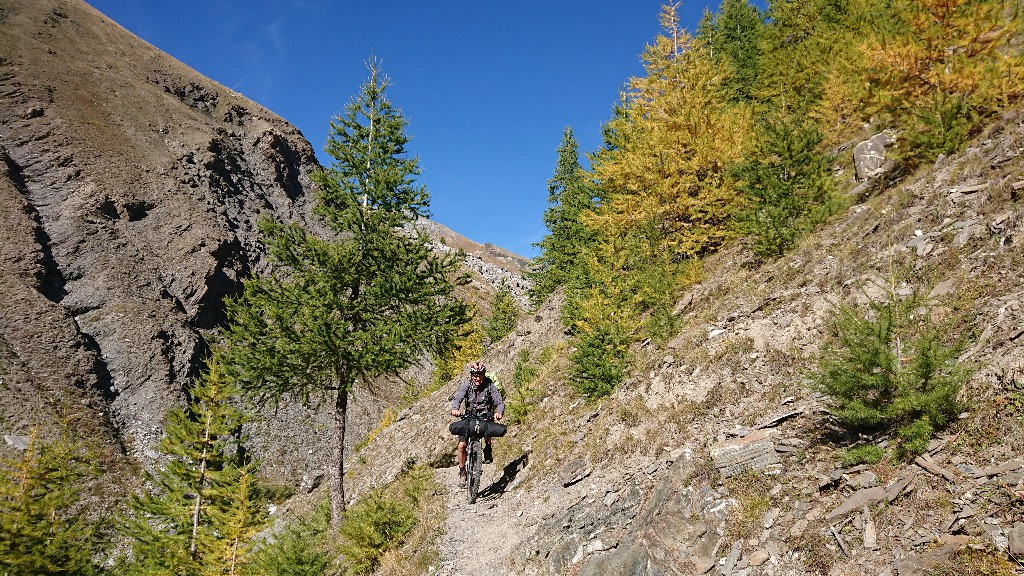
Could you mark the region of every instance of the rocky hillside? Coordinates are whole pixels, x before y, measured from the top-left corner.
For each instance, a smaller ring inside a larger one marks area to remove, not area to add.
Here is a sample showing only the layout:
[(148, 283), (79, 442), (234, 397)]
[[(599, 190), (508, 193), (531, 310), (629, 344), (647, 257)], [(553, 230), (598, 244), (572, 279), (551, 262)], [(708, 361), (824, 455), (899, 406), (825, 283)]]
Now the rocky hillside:
[[(1024, 251), (1024, 215), (1020, 195), (1024, 185), (1024, 114), (1017, 112), (1002, 118), (966, 151), (894, 182), (880, 165), (869, 178), (857, 180), (848, 148), (836, 172), (857, 202), (783, 258), (759, 265), (742, 246), (733, 246), (707, 261), (705, 278), (686, 293), (676, 308), (683, 328), (665, 347), (643, 342), (636, 350), (641, 360), (634, 375), (609, 398), (593, 404), (577, 399), (565, 384), (567, 341), (557, 322), (557, 299), (527, 319), (488, 355), (512, 399), (525, 399), (532, 412), (500, 441), (495, 466), (485, 471), (485, 496), (474, 506), (465, 505), (455, 486), (451, 439), (446, 432), (445, 404), (454, 384), (409, 409), (360, 454), (363, 464), (353, 476), (362, 489), (387, 482), (408, 462), (430, 462), (450, 489), (448, 531), (440, 540), (439, 574), (508, 574), (637, 575), (926, 574), (945, 565), (960, 575), (985, 563), (996, 574), (1020, 573), (1024, 546)], [(883, 298), (888, 290), (925, 293), (937, 313), (971, 316), (976, 337), (962, 359), (978, 367), (962, 396), (969, 408), (915, 460), (843, 467), (840, 453), (862, 439), (846, 437), (830, 417), (824, 399), (807, 384), (837, 303), (857, 304)], [(511, 374), (525, 349), (538, 375), (527, 386), (513, 387)]]
[[(204, 77), (126, 31), (80, 0), (0, 1), (0, 272), (0, 433), (15, 438), (41, 423), (44, 433), (60, 420), (106, 441), (112, 452), (149, 460), (166, 410), (182, 402), (187, 381), (199, 371), (206, 348), (203, 337), (223, 319), (223, 297), (239, 293), (242, 279), (266, 266), (256, 227), (261, 217), (310, 221), (310, 172), (319, 167), (311, 146), (295, 128), (263, 107)], [(276, 464), (268, 471), (286, 482), (298, 483), (308, 471), (321, 469), (324, 453), (316, 412), (293, 406), (265, 415), (255, 428), (254, 450)], [(523, 260), (500, 250), (482, 247), (446, 230), (447, 243), (465, 249), (476, 273), (471, 298), (487, 303), (499, 276), (518, 278)], [(361, 393), (353, 410), (353, 443), (379, 419), (380, 402)]]

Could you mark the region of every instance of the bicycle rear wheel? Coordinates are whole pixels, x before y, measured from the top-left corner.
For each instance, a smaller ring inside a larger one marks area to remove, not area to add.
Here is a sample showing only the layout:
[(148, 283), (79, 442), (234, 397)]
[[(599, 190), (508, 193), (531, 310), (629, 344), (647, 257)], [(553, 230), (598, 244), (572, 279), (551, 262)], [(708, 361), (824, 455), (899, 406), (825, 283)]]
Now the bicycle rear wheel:
[(482, 449), (479, 437), (471, 440), (467, 457), (467, 472), (468, 476), (467, 487), (467, 500), (469, 504), (473, 504), (477, 498), (482, 470)]

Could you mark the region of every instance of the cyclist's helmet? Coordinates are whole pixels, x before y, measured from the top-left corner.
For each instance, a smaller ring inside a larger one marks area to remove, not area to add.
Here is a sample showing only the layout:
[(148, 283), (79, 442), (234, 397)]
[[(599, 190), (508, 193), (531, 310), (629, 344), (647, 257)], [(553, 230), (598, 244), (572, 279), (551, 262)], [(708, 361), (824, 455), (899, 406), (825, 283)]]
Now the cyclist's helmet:
[(471, 364), (469, 370), (471, 375), (477, 374), (482, 375), (484, 374), (486, 369), (484, 364), (478, 361)]

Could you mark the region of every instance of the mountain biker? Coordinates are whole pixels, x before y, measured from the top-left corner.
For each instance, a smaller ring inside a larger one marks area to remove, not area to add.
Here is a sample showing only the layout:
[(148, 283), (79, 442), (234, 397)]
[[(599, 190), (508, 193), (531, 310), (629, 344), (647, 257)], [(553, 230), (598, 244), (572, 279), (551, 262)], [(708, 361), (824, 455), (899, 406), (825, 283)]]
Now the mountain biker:
[[(460, 416), (474, 412), (483, 416), (487, 420), (499, 421), (503, 418), (504, 402), (501, 394), (490, 378), (486, 376), (486, 366), (480, 361), (470, 364), (470, 380), (462, 384), (451, 401), (451, 415)], [(460, 482), (464, 482), (466, 477), (466, 449), (468, 438), (468, 421), (462, 420), (452, 424), (449, 428), (451, 432), (459, 437), (458, 456)], [(504, 425), (488, 422), (483, 458), (485, 463), (492, 463), (492, 436), (503, 436), (506, 430)], [(466, 406), (464, 411), (461, 406), (464, 402)]]

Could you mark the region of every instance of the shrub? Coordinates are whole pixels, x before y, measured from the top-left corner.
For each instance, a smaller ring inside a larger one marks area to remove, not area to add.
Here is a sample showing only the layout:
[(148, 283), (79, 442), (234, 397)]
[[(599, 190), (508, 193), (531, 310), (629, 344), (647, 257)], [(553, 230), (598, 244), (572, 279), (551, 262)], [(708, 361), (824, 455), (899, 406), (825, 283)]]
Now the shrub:
[(90, 463), (92, 455), (81, 445), (67, 438), (67, 431), (54, 441), (41, 442), (33, 430), (28, 446), (19, 457), (0, 459), (0, 562), (6, 574), (64, 574), (82, 576), (102, 573), (92, 561), (103, 548), (100, 522), (88, 516), (89, 508), (83, 504), (88, 496), (85, 490), (88, 481), (95, 477), (95, 471)]
[(848, 449), (840, 458), (841, 463), (845, 466), (853, 466), (861, 464), (874, 464), (882, 460), (885, 455), (885, 450), (879, 446), (872, 444), (866, 444)]
[(924, 416), (906, 425), (899, 428), (897, 432), (898, 441), (897, 452), (902, 457), (919, 454), (924, 452), (934, 431), (928, 417)]
[(376, 568), (387, 551), (400, 545), (416, 523), (415, 509), (407, 502), (387, 497), (381, 492), (375, 492), (349, 508), (346, 512), (339, 531), (343, 541), (339, 548), (346, 561), (346, 574), (368, 574)]
[(395, 481), (383, 489), (375, 490), (347, 510), (339, 530), (341, 541), (338, 548), (344, 557), (345, 573), (349, 575), (360, 575), (372, 573), (380, 567), (386, 555), (402, 564), (412, 563), (417, 564), (422, 563), (423, 555), (430, 556), (430, 550), (416, 549), (431, 545), (427, 537), (424, 542), (412, 542), (412, 550), (403, 550), (403, 546), (414, 537), (416, 528), (422, 524), (429, 530), (437, 532), (437, 503), (429, 500), (437, 497), (438, 488), (433, 479), (433, 471), (429, 466), (421, 465), (406, 469)]
[(942, 340), (953, 333), (952, 325), (940, 325), (934, 321), (927, 306), (915, 295), (872, 303), (866, 311), (840, 306), (833, 319), (832, 335), (824, 347), (812, 379), (815, 387), (827, 396), (833, 416), (850, 431), (875, 431), (897, 428), (901, 450), (907, 453), (921, 452), (933, 430), (946, 426), (962, 409), (956, 397), (972, 373), (972, 367), (957, 360), (967, 343), (966, 338)]
[(908, 129), (905, 133), (906, 144), (901, 148), (902, 153), (898, 154), (900, 161), (910, 168), (934, 161), (940, 154), (949, 155), (962, 149), (978, 125), (978, 113), (969, 107), (968, 103), (961, 98), (936, 95), (931, 105), (912, 111)]
[(492, 303), (492, 312), (485, 328), (485, 332), (493, 344), (510, 334), (515, 327), (519, 319), (520, 309), (506, 280), (502, 279)]
[(326, 500), (312, 514), (288, 525), (276, 535), (274, 539), (257, 551), (247, 572), (252, 576), (331, 576), (339, 573), (336, 564), (337, 554), (328, 543), (330, 512)]
[(410, 402), (423, 395), (428, 394), (439, 389), (453, 378), (459, 375), (467, 364), (480, 358), (485, 350), (483, 343), (484, 331), (477, 321), (474, 321), (462, 327), (463, 331), (454, 348), (446, 353), (437, 355), (433, 359), (435, 368), (431, 376), (431, 383), (429, 388), (421, 391), (413, 390), (407, 391), (405, 400)]
[(510, 397), (506, 399), (505, 417), (511, 424), (523, 422), (526, 418), (540, 395), (544, 392), (534, 385), (539, 371), (538, 366), (531, 362), (529, 350), (521, 349), (518, 354), (512, 377), (512, 388)]
[[(424, 569), (416, 573), (425, 573), (424, 559), (436, 556), (436, 551), (429, 549), (435, 544), (430, 534), (437, 534), (444, 521), (443, 502), (438, 501), (440, 492), (433, 478), (433, 470), (427, 466), (417, 466), (405, 470), (392, 484), (372, 492), (349, 507), (342, 518), (336, 537), (331, 537), (329, 505), (326, 499), (311, 513), (289, 524), (257, 552), (246, 573), (252, 576), (331, 576), (368, 574), (378, 569), (386, 555), (400, 563), (418, 566)], [(410, 538), (418, 538), (411, 551), (398, 550)], [(430, 533), (416, 535), (415, 530)]]
[(740, 231), (749, 236), (753, 253), (763, 258), (779, 256), (792, 247), (802, 235), (823, 223), (835, 210), (838, 204), (831, 168), (832, 158), (817, 149), (825, 136), (817, 126), (800, 118), (778, 116), (765, 118), (758, 125), (758, 138), (752, 154), (733, 168), (732, 174), (741, 181), (740, 187), (747, 200), (747, 208), (737, 217)]
[(631, 331), (624, 324), (622, 317), (615, 312), (607, 302), (599, 298), (595, 298), (585, 303), (584, 308), (587, 312), (587, 319), (576, 324), (575, 350), (570, 353), (571, 368), (569, 374), (570, 384), (577, 393), (588, 398), (597, 398), (609, 395), (625, 377), (628, 370), (630, 360), (629, 347), (631, 340)]

